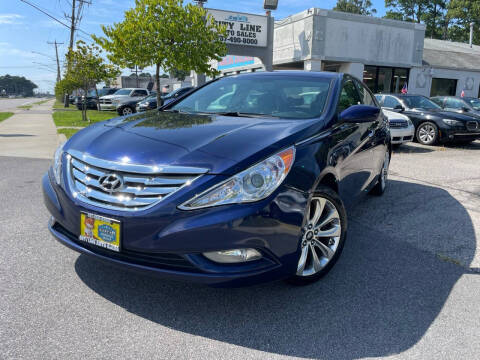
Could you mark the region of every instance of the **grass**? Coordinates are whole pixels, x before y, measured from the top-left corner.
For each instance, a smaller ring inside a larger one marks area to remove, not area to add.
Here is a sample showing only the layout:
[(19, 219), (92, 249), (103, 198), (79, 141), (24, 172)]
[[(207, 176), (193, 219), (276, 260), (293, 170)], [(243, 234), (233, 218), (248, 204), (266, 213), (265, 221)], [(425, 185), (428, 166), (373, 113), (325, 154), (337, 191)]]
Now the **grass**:
[(11, 112), (0, 112), (0, 122), (4, 120), (5, 120), (13, 115), (13, 113)]
[(54, 124), (58, 127), (60, 126), (65, 127), (85, 127), (90, 125), (94, 123), (110, 119), (118, 116), (117, 112), (109, 111), (105, 111), (87, 110), (87, 117), (91, 120), (88, 122), (82, 121), (82, 114), (80, 110), (73, 110), (71, 111), (57, 111), (53, 113)]
[(29, 110), (31, 109), (33, 105), (31, 104), (27, 104), (29, 105), (24, 105), (16, 107), (19, 109)]
[(34, 103), (34, 105), (41, 105), (51, 100), (49, 99), (40, 101)]
[(61, 134), (64, 134), (67, 138), (68, 140), (71, 137), (81, 129), (67, 128), (63, 128), (61, 129), (57, 129), (57, 132)]

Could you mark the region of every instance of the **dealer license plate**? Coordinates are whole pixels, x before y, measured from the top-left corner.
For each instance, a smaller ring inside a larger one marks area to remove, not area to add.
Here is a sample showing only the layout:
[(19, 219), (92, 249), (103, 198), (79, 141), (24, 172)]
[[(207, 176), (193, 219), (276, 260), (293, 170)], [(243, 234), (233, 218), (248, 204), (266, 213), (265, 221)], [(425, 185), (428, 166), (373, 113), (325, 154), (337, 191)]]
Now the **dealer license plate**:
[(116, 220), (93, 214), (81, 212), (81, 230), (79, 240), (90, 244), (114, 251), (119, 252), (120, 250), (120, 222)]

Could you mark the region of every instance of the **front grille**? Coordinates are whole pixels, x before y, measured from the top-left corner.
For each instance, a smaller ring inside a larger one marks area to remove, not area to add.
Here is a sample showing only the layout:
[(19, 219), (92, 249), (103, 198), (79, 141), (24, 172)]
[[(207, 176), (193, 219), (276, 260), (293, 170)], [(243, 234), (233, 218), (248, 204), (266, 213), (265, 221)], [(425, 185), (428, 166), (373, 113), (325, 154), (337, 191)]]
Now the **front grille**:
[(390, 128), (407, 128), (408, 126), (408, 122), (405, 120), (390, 120), (389, 123)]
[(480, 130), (480, 122), (474, 121), (468, 121), (466, 125), (468, 130), (472, 131), (479, 130)]
[(112, 100), (110, 99), (101, 99), (99, 100), (100, 104), (112, 104)]
[[(76, 151), (70, 150), (67, 155), (68, 164), (68, 181), (74, 197), (84, 202), (101, 207), (117, 210), (132, 211), (144, 210), (160, 202), (183, 187), (189, 185), (197, 178), (205, 173), (207, 169), (171, 166), (154, 166), (107, 161), (89, 156)], [(116, 179), (120, 179), (118, 187), (113, 190), (101, 185), (101, 181), (113, 174)]]
[(55, 222), (53, 229), (65, 236), (78, 245), (95, 253), (104, 256), (121, 261), (150, 267), (170, 269), (175, 270), (187, 270), (191, 272), (197, 272), (198, 270), (195, 266), (182, 255), (170, 253), (148, 253), (133, 251), (122, 248), (120, 253), (114, 252), (95, 246), (86, 243), (78, 240), (78, 236), (69, 231), (59, 223)]

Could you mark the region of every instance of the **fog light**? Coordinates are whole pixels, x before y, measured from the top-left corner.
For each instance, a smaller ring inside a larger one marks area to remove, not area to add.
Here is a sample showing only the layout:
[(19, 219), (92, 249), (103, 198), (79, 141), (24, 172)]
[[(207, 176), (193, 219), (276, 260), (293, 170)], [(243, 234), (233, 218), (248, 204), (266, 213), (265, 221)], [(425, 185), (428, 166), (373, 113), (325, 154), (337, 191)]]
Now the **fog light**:
[(219, 263), (238, 263), (251, 261), (259, 259), (263, 256), (255, 249), (247, 248), (249, 249), (239, 249), (219, 251), (203, 253), (204, 256), (210, 260)]

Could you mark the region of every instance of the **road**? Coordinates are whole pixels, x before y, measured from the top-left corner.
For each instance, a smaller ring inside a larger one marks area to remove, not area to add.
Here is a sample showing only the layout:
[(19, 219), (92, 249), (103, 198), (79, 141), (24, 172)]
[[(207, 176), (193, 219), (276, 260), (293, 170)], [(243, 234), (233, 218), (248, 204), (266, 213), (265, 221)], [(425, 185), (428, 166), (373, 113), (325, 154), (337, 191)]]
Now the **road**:
[(0, 98), (0, 111), (15, 110), (18, 106), (27, 105), (36, 102), (41, 101), (44, 99), (38, 98), (17, 98), (13, 99), (5, 98)]
[(236, 289), (218, 289), (139, 276), (78, 255), (53, 240), (46, 229), (48, 215), (42, 203), (39, 179), (51, 163), (47, 160), (7, 157), (0, 157), (0, 191), (2, 202), (0, 209), (0, 290), (0, 326), (1, 359), (62, 359), (130, 359), (147, 358), (170, 359), (281, 359), (292, 358), (351, 359), (379, 357), (393, 359), (475, 359), (480, 352), (480, 264), (479, 260), (480, 222), (480, 141), (466, 148), (403, 146), (392, 158), (389, 188), (382, 198), (367, 196), (350, 214), (349, 236), (343, 254), (333, 271), (322, 281), (308, 287), (294, 287), (281, 282)]

